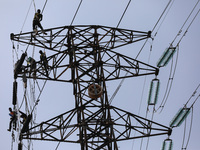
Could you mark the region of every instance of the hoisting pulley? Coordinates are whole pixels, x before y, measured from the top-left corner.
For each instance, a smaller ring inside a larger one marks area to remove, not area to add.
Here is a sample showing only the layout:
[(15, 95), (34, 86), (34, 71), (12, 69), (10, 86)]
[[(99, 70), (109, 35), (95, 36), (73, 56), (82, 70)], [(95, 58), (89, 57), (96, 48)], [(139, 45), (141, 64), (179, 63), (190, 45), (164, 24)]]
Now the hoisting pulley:
[(101, 97), (101, 96), (103, 92), (102, 87), (100, 85), (96, 84), (92, 84), (88, 87), (88, 91), (89, 97), (95, 99)]

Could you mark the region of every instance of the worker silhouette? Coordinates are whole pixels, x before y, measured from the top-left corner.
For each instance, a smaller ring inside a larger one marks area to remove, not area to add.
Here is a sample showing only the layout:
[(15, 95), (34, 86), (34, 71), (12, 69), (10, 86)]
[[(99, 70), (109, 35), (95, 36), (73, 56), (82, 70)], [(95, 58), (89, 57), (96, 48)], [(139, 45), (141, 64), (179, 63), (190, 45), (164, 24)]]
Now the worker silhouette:
[(16, 112), (12, 110), (13, 109), (9, 107), (9, 110), (10, 114), (9, 112), (10, 118), (9, 128), (8, 131), (12, 131), (11, 130), (13, 124), (13, 129), (16, 130), (16, 126), (17, 118)]
[(21, 120), (20, 123), (24, 124), (27, 118), (27, 115), (24, 113), (20, 111), (19, 111), (21, 115), (20, 114), (20, 118), (22, 118), (22, 122)]
[(47, 67), (48, 69), (48, 63), (45, 52), (44, 52), (41, 50), (39, 51), (40, 55), (40, 60), (44, 67), (46, 74), (46, 76), (48, 76), (48, 72)]
[(29, 57), (27, 61), (28, 65), (30, 65), (30, 72), (29, 74), (30, 76), (33, 71), (33, 76), (36, 76), (36, 63), (35, 59), (34, 59), (31, 57)]
[(41, 15), (41, 11), (42, 10), (38, 9), (34, 16), (33, 23), (33, 32), (34, 30), (37, 35), (38, 30), (37, 32), (37, 27), (39, 27), (45, 35), (46, 33), (44, 31), (42, 26), (40, 22), (42, 21), (43, 17), (42, 13)]

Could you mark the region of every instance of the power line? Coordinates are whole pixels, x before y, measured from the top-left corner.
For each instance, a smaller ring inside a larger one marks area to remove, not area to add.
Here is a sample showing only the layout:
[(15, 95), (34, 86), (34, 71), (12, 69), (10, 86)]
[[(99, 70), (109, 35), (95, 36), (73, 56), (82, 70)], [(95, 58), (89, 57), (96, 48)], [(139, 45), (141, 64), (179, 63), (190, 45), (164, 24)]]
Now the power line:
[[(178, 59), (179, 45), (183, 38), (186, 34), (188, 31), (188, 30), (192, 24), (199, 13), (200, 12), (200, 8), (188, 26), (185, 32), (180, 39), (176, 46), (177, 49), (178, 47), (176, 60), (175, 64), (174, 69), (172, 74), (173, 62), (172, 63), (170, 72), (169, 79), (167, 84), (167, 88), (166, 89), (165, 94), (161, 103), (158, 109), (161, 108), (162, 108), (161, 111), (162, 111), (166, 103), (170, 92), (172, 87), (173, 80), (175, 75), (177, 64)], [(183, 24), (181, 28), (178, 33), (174, 39), (171, 43), (170, 46), (172, 46), (174, 41), (175, 41), (175, 39), (181, 34), (179, 33), (183, 31), (182, 30), (188, 20), (199, 2), (199, 0), (198, 0), (194, 7), (193, 8), (189, 15), (186, 19), (186, 20)]]
[(36, 13), (36, 5), (34, 0), (32, 0), (34, 5), (35, 11)]
[(152, 31), (153, 32), (156, 27), (165, 13), (165, 12), (169, 6), (169, 4), (170, 4), (172, 0), (169, 0), (169, 1), (165, 8), (160, 17), (153, 28)]
[(187, 18), (183, 24), (180, 30), (179, 31), (179, 32), (174, 39), (171, 44), (173, 44), (173, 43), (180, 34), (181, 33), (183, 28), (192, 14), (194, 11), (199, 2), (199, 0), (198, 0), (196, 4), (195, 5)]
[(131, 0), (129, 0), (129, 1), (120, 19), (118, 23), (116, 28), (118, 28), (118, 27), (120, 24), (128, 8), (130, 4)]
[(21, 29), (20, 34), (21, 34), (26, 21), (31, 7), (33, 2), (32, 0), (31, 2), (27, 13), (23, 24)]
[(48, 0), (46, 0), (42, 10), (42, 14), (46, 6)]
[[(111, 103), (114, 98), (121, 87), (125, 79), (122, 79), (115, 91), (109, 101)], [(171, 2), (171, 0), (168, 2), (170, 3), (168, 3), (160, 17), (152, 30), (153, 31), (154, 30), (161, 19), (168, 7)], [(131, 0), (130, 0), (127, 5), (125, 9), (123, 15), (122, 13), (122, 17), (121, 17), (119, 22), (117, 26), (118, 27), (121, 22), (123, 17), (124, 17), (124, 15), (127, 10), (127, 9), (130, 4)], [(143, 49), (147, 42), (149, 40), (147, 39), (138, 53), (135, 59), (137, 59), (137, 58)]]
[(72, 25), (75, 18), (81, 5), (83, 0), (81, 0), (76, 11), (74, 16), (71, 22), (70, 27)]

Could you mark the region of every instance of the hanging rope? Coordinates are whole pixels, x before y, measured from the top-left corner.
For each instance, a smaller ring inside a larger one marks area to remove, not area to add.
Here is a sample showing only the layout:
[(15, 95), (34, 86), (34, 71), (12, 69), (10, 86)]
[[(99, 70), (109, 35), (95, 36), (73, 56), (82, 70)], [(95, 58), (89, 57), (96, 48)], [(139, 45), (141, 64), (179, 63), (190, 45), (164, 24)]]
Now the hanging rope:
[(47, 80), (45, 80), (44, 85), (43, 83), (42, 89), (41, 89), (36, 101), (35, 104), (32, 109), (31, 114), (32, 114), (36, 106), (38, 105), (39, 99), (44, 88), (46, 84)]

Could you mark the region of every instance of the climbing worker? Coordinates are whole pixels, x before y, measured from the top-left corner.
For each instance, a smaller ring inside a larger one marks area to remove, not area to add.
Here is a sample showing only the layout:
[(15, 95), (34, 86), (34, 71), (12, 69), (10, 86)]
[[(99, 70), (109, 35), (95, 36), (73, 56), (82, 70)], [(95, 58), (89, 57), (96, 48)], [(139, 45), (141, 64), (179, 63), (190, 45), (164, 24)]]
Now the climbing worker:
[(45, 69), (46, 74), (48, 77), (48, 70), (47, 72), (48, 64), (48, 63), (45, 52), (42, 52), (42, 50), (39, 51), (40, 55), (40, 60), (42, 63)]
[(20, 116), (22, 119), (22, 121), (19, 121), (23, 124), (24, 124), (27, 118), (27, 115), (24, 113), (20, 111), (18, 111), (22, 114)]
[(10, 114), (9, 112), (10, 118), (9, 128), (8, 131), (11, 131), (12, 123), (13, 125), (13, 129), (16, 130), (16, 125), (17, 119), (16, 112), (11, 110), (13, 109), (9, 107), (9, 110)]
[(36, 76), (36, 61), (31, 57), (29, 57), (27, 61), (28, 63), (29, 66), (30, 64), (30, 76), (33, 71), (33, 76)]
[(42, 13), (41, 15), (41, 11), (42, 10), (38, 9), (34, 16), (33, 23), (33, 31), (35, 31), (37, 35), (37, 26), (41, 29), (44, 34), (46, 34), (44, 31), (42, 26), (40, 22), (42, 21), (43, 17)]

